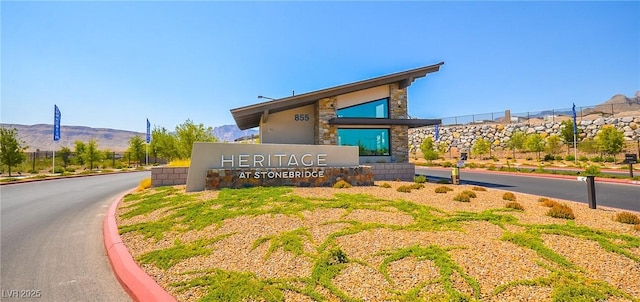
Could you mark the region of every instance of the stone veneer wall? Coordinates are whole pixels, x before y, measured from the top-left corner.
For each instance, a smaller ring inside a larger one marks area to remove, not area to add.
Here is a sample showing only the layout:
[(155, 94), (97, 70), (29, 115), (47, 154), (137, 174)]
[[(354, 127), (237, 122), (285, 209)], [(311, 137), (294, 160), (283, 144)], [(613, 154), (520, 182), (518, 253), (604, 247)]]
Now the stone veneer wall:
[(322, 99), (317, 102), (317, 113), (315, 129), (315, 144), (320, 145), (337, 145), (337, 127), (335, 126), (329, 125), (329, 120), (336, 117), (336, 112), (337, 100), (336, 96)]
[(385, 180), (395, 180), (399, 179), (405, 181), (413, 181), (415, 174), (415, 165), (411, 163), (376, 163), (370, 165), (376, 181)]
[(151, 170), (151, 186), (154, 187), (163, 186), (182, 185), (186, 184), (189, 167), (152, 167)]
[[(408, 126), (402, 126), (397, 125), (391, 126), (390, 133), (390, 150), (393, 162), (400, 163), (408, 163), (409, 159), (408, 130)], [(404, 119), (408, 118), (407, 92), (406, 88), (400, 89), (398, 83), (393, 83), (389, 85), (390, 93), (389, 107), (390, 113), (390, 118), (395, 119)]]
[[(205, 190), (210, 190), (222, 188), (236, 188), (266, 186), (287, 186), (310, 187), (329, 187), (334, 185), (338, 181), (343, 180), (355, 186), (372, 186), (374, 178), (371, 167), (367, 166), (358, 166), (354, 167), (333, 167), (311, 168), (290, 168), (284, 169), (278, 168), (256, 169), (211, 169), (207, 171), (205, 183)], [(274, 177), (274, 173), (281, 173), (280, 177)], [(256, 172), (263, 175), (259, 177), (254, 177)], [(299, 175), (292, 175), (292, 173), (298, 173)], [(271, 173), (270, 177), (266, 176)]]
[[(541, 124), (533, 124), (529, 125), (520, 123), (508, 124), (490, 124), (455, 126), (442, 126), (439, 131), (440, 142), (445, 142), (451, 147), (455, 147), (465, 150), (469, 150), (478, 138), (485, 138), (492, 142), (497, 147), (508, 148), (507, 143), (514, 132), (521, 131), (527, 134), (534, 133), (538, 133), (544, 136), (554, 135), (559, 135), (561, 128), (561, 121)], [(578, 121), (578, 128), (583, 132), (579, 135), (583, 138), (594, 138), (599, 130), (605, 125), (612, 125), (624, 133), (624, 137), (626, 141), (636, 141), (640, 139), (640, 117), (623, 117), (621, 118), (600, 118), (593, 120), (586, 120)], [(434, 136), (434, 127), (423, 127), (409, 130), (409, 147), (412, 152), (419, 150), (419, 146), (425, 137)]]

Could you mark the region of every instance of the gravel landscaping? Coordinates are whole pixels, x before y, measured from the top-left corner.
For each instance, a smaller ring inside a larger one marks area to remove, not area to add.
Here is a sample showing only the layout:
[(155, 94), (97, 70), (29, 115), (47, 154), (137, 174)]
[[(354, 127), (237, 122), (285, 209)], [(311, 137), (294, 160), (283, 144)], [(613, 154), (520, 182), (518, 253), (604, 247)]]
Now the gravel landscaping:
[[(505, 191), (464, 186), (444, 185), (454, 190), (443, 193), (434, 193), (442, 184), (424, 183), (425, 187), (407, 193), (395, 191), (398, 187), (412, 185), (408, 182), (376, 182), (376, 186), (344, 188), (260, 188), (184, 193), (184, 186), (148, 189), (127, 196), (119, 205), (117, 219), (123, 241), (138, 264), (178, 301), (212, 301), (225, 300), (258, 301), (573, 301), (640, 301), (640, 226), (614, 221), (620, 210), (608, 208), (589, 209), (587, 205), (560, 200), (555, 201), (569, 206), (576, 219), (563, 219), (546, 216), (550, 208), (542, 204), (537, 196), (515, 193), (516, 201), (524, 210), (506, 208)], [(455, 195), (475, 193), (469, 202), (454, 201)], [(391, 184), (390, 188), (381, 187), (382, 183)]]

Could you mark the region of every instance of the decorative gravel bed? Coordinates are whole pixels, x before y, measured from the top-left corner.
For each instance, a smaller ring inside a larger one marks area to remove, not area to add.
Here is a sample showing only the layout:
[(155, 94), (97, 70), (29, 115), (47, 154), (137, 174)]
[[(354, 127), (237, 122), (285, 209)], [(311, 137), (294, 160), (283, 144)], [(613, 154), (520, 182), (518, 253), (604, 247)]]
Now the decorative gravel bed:
[[(515, 193), (516, 200), (525, 210), (508, 209), (502, 197), (505, 191), (448, 185), (453, 190), (446, 193), (434, 193), (441, 184), (424, 183), (425, 187), (406, 193), (395, 191), (399, 186), (413, 184), (405, 182), (387, 182), (391, 188), (379, 187), (384, 182), (377, 182), (375, 187), (331, 188), (260, 188), (184, 193), (184, 186), (149, 189), (127, 196), (119, 206), (117, 220), (123, 241), (138, 264), (165, 289), (180, 301), (217, 300), (262, 301), (464, 301), (468, 300), (491, 301), (640, 301), (640, 227), (614, 221), (619, 210), (606, 208), (589, 209), (587, 205), (557, 200), (569, 206), (575, 215), (573, 220), (554, 218), (546, 215), (549, 208), (542, 205), (537, 196)], [(453, 201), (453, 197), (464, 191), (472, 191), (477, 196), (468, 202)]]

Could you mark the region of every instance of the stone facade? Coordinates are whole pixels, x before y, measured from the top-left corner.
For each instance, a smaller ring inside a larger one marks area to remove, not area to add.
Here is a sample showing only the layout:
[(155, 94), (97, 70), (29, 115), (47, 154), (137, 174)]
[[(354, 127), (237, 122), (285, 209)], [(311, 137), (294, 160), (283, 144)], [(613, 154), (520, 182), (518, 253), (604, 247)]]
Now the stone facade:
[(210, 190), (222, 188), (236, 188), (266, 186), (287, 186), (310, 187), (329, 187), (334, 185), (338, 181), (343, 180), (355, 186), (370, 186), (374, 184), (374, 175), (371, 167), (365, 166), (359, 166), (357, 167), (338, 167), (316, 168), (298, 168), (282, 169), (278, 168), (268, 169), (214, 169), (208, 170), (205, 182), (205, 189)]
[[(538, 133), (545, 137), (552, 135), (559, 135), (561, 130), (561, 121), (538, 124), (525, 124), (521, 123), (505, 124), (490, 124), (455, 126), (445, 126), (440, 128), (439, 133), (439, 141), (447, 144), (451, 147), (455, 147), (461, 150), (470, 150), (473, 145), (478, 138), (483, 138), (489, 140), (495, 147), (508, 148), (507, 144), (511, 136), (515, 132), (520, 131), (526, 134)], [(600, 118), (593, 120), (586, 120), (578, 121), (578, 127), (582, 133), (580, 135), (581, 138), (594, 138), (599, 130), (605, 125), (612, 125), (622, 132), (626, 141), (635, 141), (640, 140), (640, 117), (625, 117), (621, 118)], [(417, 151), (422, 141), (427, 137), (434, 137), (434, 127), (424, 127), (409, 130), (409, 145), (411, 152)]]
[(182, 185), (186, 184), (188, 172), (189, 168), (185, 167), (152, 167), (151, 170), (151, 177), (152, 187), (165, 186), (178, 185)]
[[(392, 162), (401, 163), (408, 163), (409, 158), (408, 135), (408, 127), (395, 125), (390, 127), (390, 143)], [(390, 93), (389, 104), (390, 118), (395, 119), (404, 119), (408, 118), (407, 92), (406, 88), (400, 89), (397, 83), (393, 83), (389, 85)]]
[(315, 126), (315, 143), (318, 145), (337, 145), (337, 129), (335, 126), (329, 125), (329, 121), (337, 116), (336, 114), (337, 98), (335, 97), (331, 97), (322, 99), (317, 102), (316, 119), (317, 122)]

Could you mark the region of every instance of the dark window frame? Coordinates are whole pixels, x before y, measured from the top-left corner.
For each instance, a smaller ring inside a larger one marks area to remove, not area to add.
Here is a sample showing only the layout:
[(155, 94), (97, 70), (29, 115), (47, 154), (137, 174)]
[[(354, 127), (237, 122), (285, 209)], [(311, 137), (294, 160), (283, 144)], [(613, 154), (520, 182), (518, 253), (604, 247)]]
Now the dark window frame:
[[(391, 128), (366, 128), (358, 127), (354, 128), (348, 127), (350, 128), (337, 128), (336, 133), (337, 138), (339, 139), (339, 134), (338, 134), (340, 130), (386, 130), (387, 136), (387, 154), (362, 154), (360, 150), (359, 151), (359, 156), (363, 157), (374, 156), (378, 157), (383, 156), (387, 157), (392, 155), (391, 150)], [(351, 145), (340, 145), (343, 146), (353, 146)]]
[[(340, 118), (340, 117), (349, 118), (366, 118), (385, 119), (389, 119), (391, 115), (390, 108), (390, 97), (386, 97), (380, 99), (369, 101), (346, 107), (341, 108), (336, 110), (336, 116)], [(365, 105), (368, 104), (380, 101), (383, 101), (381, 100), (386, 100), (386, 117), (379, 118), (379, 117), (357, 116), (340, 116), (339, 111)]]

